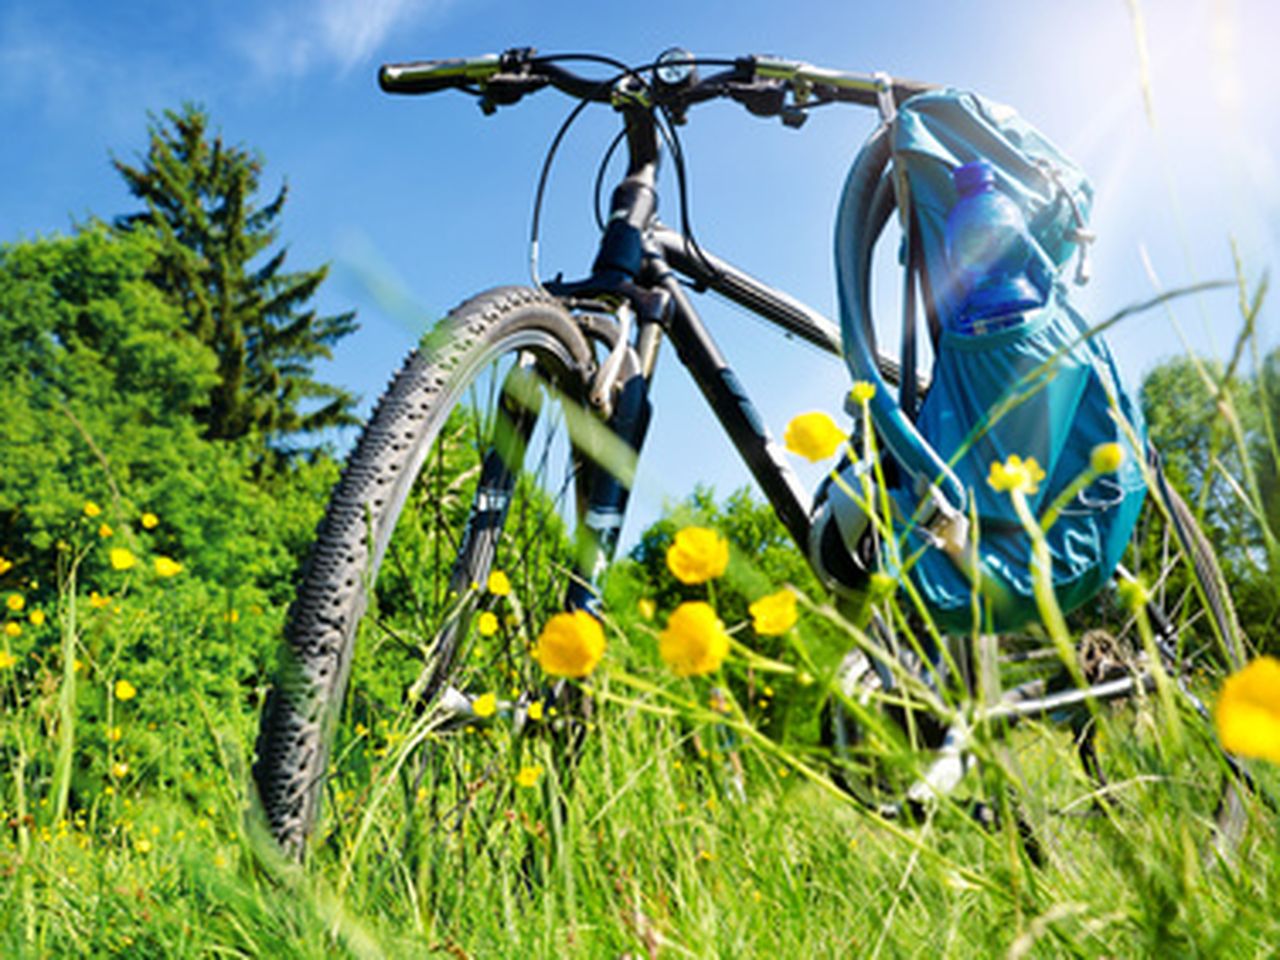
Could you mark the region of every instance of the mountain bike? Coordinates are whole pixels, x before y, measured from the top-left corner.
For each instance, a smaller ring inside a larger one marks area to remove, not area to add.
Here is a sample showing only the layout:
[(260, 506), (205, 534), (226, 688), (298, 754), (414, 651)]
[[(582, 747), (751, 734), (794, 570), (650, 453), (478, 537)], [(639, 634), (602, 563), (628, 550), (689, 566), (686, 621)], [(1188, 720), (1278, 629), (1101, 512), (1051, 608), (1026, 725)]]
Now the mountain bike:
[[(612, 190), (594, 261), (583, 277), (492, 289), (463, 302), (432, 330), (395, 375), (353, 449), (321, 523), (288, 619), (280, 671), (263, 711), (253, 776), (268, 826), (284, 850), (301, 857), (315, 828), (330, 766), (356, 765), (377, 738), (379, 709), (400, 710), (408, 719), (371, 752), (392, 757), (407, 792), (426, 798), (438, 823), (472, 800), (489, 772), (455, 756), (438, 764), (421, 758), (499, 715), (519, 730), (558, 714), (560, 727), (572, 726), (574, 686), (546, 687), (527, 654), (540, 624), (558, 610), (600, 612), (600, 580), (614, 554), (651, 416), (650, 388), (665, 342), (670, 344), (792, 539), (812, 557), (813, 503), (697, 312), (691, 293), (712, 291), (795, 338), (839, 357), (841, 330), (822, 314), (721, 259), (697, 242), (686, 222), (672, 230), (657, 217), (659, 160), (669, 156), (683, 201), (686, 174), (678, 130), (698, 104), (724, 99), (798, 129), (815, 108), (842, 103), (873, 108), (887, 121), (897, 105), (931, 85), (762, 56), (714, 60), (675, 50), (637, 67), (594, 55), (540, 56), (528, 48), (491, 56), (387, 65), (379, 72), (382, 89), (396, 95), (464, 91), (488, 114), (550, 87), (578, 102), (551, 144), (548, 166), (572, 121), (591, 104), (614, 111), (622, 127), (601, 168), (596, 197), (615, 147), (625, 146), (626, 172)], [(861, 705), (892, 688), (892, 671), (877, 670), (864, 650), (850, 654), (827, 728), (842, 782), (883, 816), (905, 816), (930, 796), (953, 790), (967, 767), (967, 729), (1043, 716), (1073, 724), (1082, 761), (1102, 781), (1102, 769), (1090, 730), (1097, 704), (1143, 696), (1155, 687), (1155, 664), (1106, 645), (1090, 660), (1085, 686), (1070, 681), (1059, 661), (1035, 678), (1017, 665), (1047, 659), (1026, 649), (1008, 656), (1020, 682), (991, 696), (981, 712), (931, 738), (937, 758), (903, 794), (887, 795), (858, 751), (865, 734)], [(1162, 664), (1194, 711), (1205, 712), (1187, 677), (1209, 623), (1232, 659), (1241, 655), (1239, 633), (1212, 551), (1177, 495), (1162, 483), (1152, 497), (1170, 533), (1168, 554), (1190, 557), (1196, 584), (1166, 604), (1159, 588), (1148, 605)], [(871, 149), (856, 269), (869, 273), (873, 247), (895, 211), (889, 151)], [(917, 365), (913, 338), (904, 337), (901, 357), (878, 354), (874, 361), (887, 381), (917, 397), (929, 388)], [(1240, 772), (1227, 761), (1202, 776), (1209, 809), (1238, 808), (1237, 795), (1222, 788)], [(878, 623), (886, 658), (922, 674), (892, 623)], [(368, 682), (348, 694), (351, 673), (376, 664)], [(582, 62), (604, 75), (592, 78), (571, 68)], [(547, 173), (537, 187), (534, 235)], [(1171, 561), (1152, 577), (1160, 585)]]

